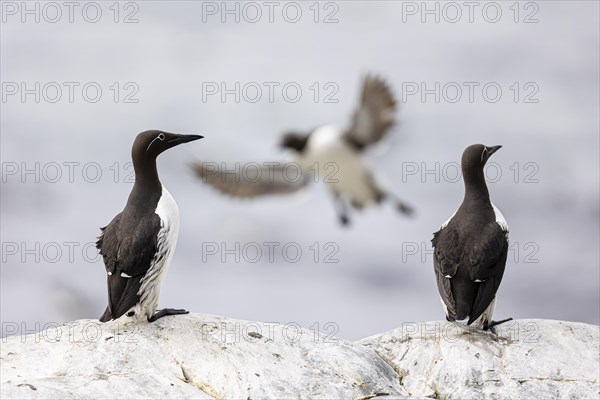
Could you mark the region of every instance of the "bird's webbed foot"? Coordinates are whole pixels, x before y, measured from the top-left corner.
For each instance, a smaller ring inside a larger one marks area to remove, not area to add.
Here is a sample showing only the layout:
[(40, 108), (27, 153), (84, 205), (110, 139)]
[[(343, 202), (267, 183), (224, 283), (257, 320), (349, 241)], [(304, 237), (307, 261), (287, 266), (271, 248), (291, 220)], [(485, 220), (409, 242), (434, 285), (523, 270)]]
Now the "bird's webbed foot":
[(148, 318), (148, 322), (154, 322), (161, 318), (165, 316), (174, 315), (188, 314), (189, 312), (188, 310), (182, 309), (165, 308), (156, 312), (153, 316)]
[(489, 330), (491, 332), (495, 335), (497, 335), (497, 333), (495, 329), (495, 326), (497, 326), (503, 323), (513, 320), (513, 318), (508, 318), (503, 320), (497, 321), (492, 321), (486, 325), (484, 325), (483, 330), (485, 331)]

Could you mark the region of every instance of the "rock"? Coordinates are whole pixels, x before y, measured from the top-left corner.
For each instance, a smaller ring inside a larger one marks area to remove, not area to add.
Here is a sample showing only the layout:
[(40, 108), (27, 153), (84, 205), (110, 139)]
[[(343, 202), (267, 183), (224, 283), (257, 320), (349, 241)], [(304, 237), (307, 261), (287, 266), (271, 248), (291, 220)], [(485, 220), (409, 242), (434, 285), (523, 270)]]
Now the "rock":
[(409, 394), (420, 398), (427, 397), (449, 399), (500, 398), (523, 399), (564, 399), (568, 398), (587, 399), (600, 399), (600, 327), (586, 324), (546, 320), (520, 320), (505, 323), (496, 327), (498, 336), (488, 332), (478, 331), (457, 323), (442, 322), (408, 323), (392, 331), (364, 339), (358, 342), (373, 349), (393, 367), (401, 378), (401, 383)]
[(4, 338), (1, 348), (1, 398), (119, 398), (270, 399), (293, 398), (361, 399), (442, 398), (446, 399), (483, 398), (598, 398), (600, 394), (600, 327), (586, 324), (543, 320), (523, 320), (510, 322), (497, 327), (498, 336), (488, 332), (476, 331), (461, 324), (442, 322), (408, 323), (397, 329), (353, 343), (294, 326), (242, 321), (200, 314), (191, 314), (164, 318), (152, 324), (124, 325), (114, 322), (103, 324), (93, 320), (82, 320), (34, 334)]
[(191, 314), (164, 318), (152, 324), (122, 325), (112, 322), (104, 324), (94, 320), (82, 320), (33, 335), (4, 338), (1, 350), (1, 398), (200, 398), (271, 399), (292, 398), (365, 399), (387, 394), (402, 398), (406, 396), (395, 371), (370, 348), (289, 325), (278, 325), (227, 319), (208, 315)]

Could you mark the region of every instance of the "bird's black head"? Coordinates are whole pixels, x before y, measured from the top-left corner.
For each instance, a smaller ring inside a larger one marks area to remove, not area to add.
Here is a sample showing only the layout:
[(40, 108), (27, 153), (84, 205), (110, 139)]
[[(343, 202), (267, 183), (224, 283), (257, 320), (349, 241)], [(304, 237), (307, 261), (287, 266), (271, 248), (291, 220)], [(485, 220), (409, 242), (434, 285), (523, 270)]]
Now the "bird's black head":
[(132, 157), (134, 164), (155, 160), (157, 156), (166, 150), (181, 144), (203, 138), (201, 135), (184, 135), (155, 130), (149, 130), (138, 134), (133, 144), (132, 151)]
[(303, 151), (307, 144), (309, 137), (310, 136), (306, 134), (302, 134), (294, 132), (289, 132), (284, 134), (282, 139), (280, 143), (280, 146), (285, 149), (290, 149), (295, 151), (299, 153)]
[(466, 187), (479, 187), (481, 193), (487, 193), (487, 191), (483, 169), (487, 161), (491, 155), (501, 148), (501, 146), (494, 146), (490, 147), (479, 144), (474, 144), (465, 149), (462, 156), (461, 163), (462, 174)]
[(461, 165), (464, 173), (465, 168), (469, 169), (472, 168), (478, 168), (482, 169), (485, 165), (487, 161), (491, 156), (493, 154), (503, 146), (493, 146), (489, 147), (481, 144), (475, 144), (467, 147), (462, 154)]

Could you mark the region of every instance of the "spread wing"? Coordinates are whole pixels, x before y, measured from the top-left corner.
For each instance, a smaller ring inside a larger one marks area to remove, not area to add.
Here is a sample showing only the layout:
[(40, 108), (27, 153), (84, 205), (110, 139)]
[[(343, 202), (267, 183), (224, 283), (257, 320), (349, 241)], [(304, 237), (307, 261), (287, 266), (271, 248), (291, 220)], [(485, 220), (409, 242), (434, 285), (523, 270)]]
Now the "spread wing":
[(122, 214), (118, 214), (109, 225), (101, 229), (102, 233), (98, 239), (96, 245), (102, 255), (107, 274), (108, 298), (108, 308), (100, 319), (103, 322), (120, 317), (139, 301), (139, 292), (142, 277), (149, 269), (157, 249), (157, 234), (161, 227), (160, 218), (157, 214), (151, 219), (141, 219), (134, 222), (134, 226), (125, 226), (122, 222)]
[(197, 162), (191, 166), (202, 182), (207, 184), (224, 194), (241, 198), (252, 198), (267, 195), (277, 195), (294, 193), (306, 186), (310, 180), (309, 174), (296, 163), (282, 163), (278, 162), (262, 163), (249, 163), (239, 167), (229, 169), (222, 164), (203, 162)]
[(485, 227), (479, 241), (472, 249), (469, 259), (470, 263), (469, 270), (469, 275), (473, 281), (481, 281), (479, 288), (468, 323), (469, 325), (476, 320), (487, 308), (494, 299), (504, 273), (509, 244), (507, 234), (496, 222), (492, 222)]
[(362, 92), (360, 102), (358, 109), (354, 112), (351, 125), (345, 137), (349, 142), (359, 149), (363, 148), (379, 141), (390, 129), (394, 123), (394, 116), (396, 109), (396, 102), (392, 93), (388, 85), (380, 78), (372, 76), (367, 76), (363, 82)]
[(456, 246), (449, 245), (458, 242), (458, 231), (451, 225), (445, 227), (434, 233), (432, 243), (434, 250), (434, 269), (436, 277), (436, 281), (441, 298), (447, 308), (447, 314), (450, 316), (456, 314), (456, 303), (452, 293), (451, 284), (451, 278), (455, 276), (460, 262), (460, 249)]

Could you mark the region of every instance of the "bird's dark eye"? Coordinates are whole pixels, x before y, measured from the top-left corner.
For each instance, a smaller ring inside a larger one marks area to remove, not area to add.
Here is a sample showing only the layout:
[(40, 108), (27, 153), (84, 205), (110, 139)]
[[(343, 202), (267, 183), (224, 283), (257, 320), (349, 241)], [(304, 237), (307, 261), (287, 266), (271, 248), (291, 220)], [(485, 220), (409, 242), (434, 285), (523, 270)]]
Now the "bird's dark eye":
[(165, 139), (165, 135), (162, 133), (161, 132), (158, 136), (158, 139), (162, 141), (166, 140)]

